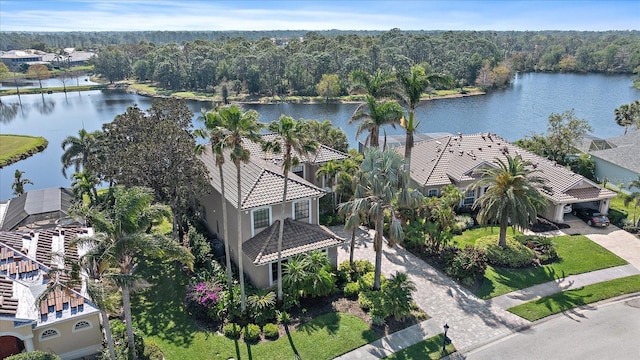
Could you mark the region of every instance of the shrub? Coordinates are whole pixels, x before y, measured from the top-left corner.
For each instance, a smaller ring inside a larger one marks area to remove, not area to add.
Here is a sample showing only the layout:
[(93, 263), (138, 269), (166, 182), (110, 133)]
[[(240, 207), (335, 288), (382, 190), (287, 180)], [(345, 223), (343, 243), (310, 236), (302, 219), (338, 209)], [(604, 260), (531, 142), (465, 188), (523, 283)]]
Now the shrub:
[[(365, 274), (357, 280), (357, 281), (359, 285), (360, 291), (368, 290), (372, 290), (373, 288), (375, 277), (375, 273), (374, 271), (370, 271)], [(386, 279), (382, 273), (380, 276), (381, 286), (381, 288), (383, 284), (386, 280)]]
[(455, 218), (455, 223), (453, 229), (453, 233), (457, 235), (461, 234), (463, 232), (468, 229), (472, 228), (474, 226), (474, 222), (473, 218), (469, 215), (456, 215)]
[(215, 310), (222, 297), (222, 288), (212, 281), (201, 281), (188, 287), (184, 299), (185, 308), (193, 315), (197, 317), (211, 316), (212, 314), (211, 310)]
[[(397, 320), (401, 321), (411, 314), (413, 300), (412, 297), (412, 293), (416, 291), (415, 283), (404, 273), (397, 272), (392, 278), (385, 282), (379, 298), (383, 317), (393, 316)], [(378, 305), (375, 300), (373, 302), (374, 306)]]
[(372, 291), (363, 291), (359, 293), (358, 298), (358, 302), (361, 308), (366, 311), (371, 309), (373, 305), (373, 303), (370, 297)]
[(285, 325), (289, 324), (291, 320), (290, 314), (286, 312), (282, 311), (283, 312), (279, 311), (277, 313), (277, 320), (280, 324)]
[(54, 354), (43, 352), (44, 351), (32, 351), (34, 352), (22, 353), (17, 354), (4, 358), (7, 360), (63, 360), (59, 356)]
[(265, 337), (271, 339), (275, 339), (279, 337), (279, 328), (276, 324), (272, 323), (268, 323), (263, 326), (263, 333)]
[(247, 299), (248, 310), (250, 315), (257, 324), (264, 324), (275, 318), (276, 314), (275, 310), (276, 300), (276, 295), (273, 291), (261, 290), (257, 290), (254, 294), (250, 295)]
[(345, 285), (343, 290), (344, 294), (345, 297), (349, 298), (353, 298), (357, 297), (358, 293), (360, 292), (360, 288), (358, 283), (356, 282), (350, 282)]
[(144, 358), (147, 360), (164, 360), (164, 355), (162, 351), (158, 345), (154, 342), (150, 341), (145, 342), (145, 347)]
[(515, 268), (530, 266), (534, 261), (536, 257), (534, 251), (523, 245), (509, 236), (507, 238), (507, 247), (504, 249), (498, 245), (498, 240), (496, 236), (490, 235), (481, 238), (476, 241), (475, 246), (477, 248), (484, 251), (487, 257), (489, 264), (499, 266)]
[(261, 331), (259, 326), (255, 324), (248, 324), (244, 329), (243, 333), (243, 337), (246, 342), (254, 342), (260, 339), (260, 335)]
[[(131, 353), (128, 348), (127, 339), (126, 326), (124, 322), (119, 320), (111, 320), (110, 323), (114, 345), (114, 349), (116, 354), (116, 359), (129, 359)], [(145, 353), (145, 344), (144, 339), (140, 331), (134, 327), (133, 331), (134, 333), (134, 340), (136, 351), (136, 353), (140, 355)], [(107, 353), (108, 355), (108, 350), (106, 349)]]
[(194, 256), (194, 267), (197, 269), (203, 268), (207, 268), (210, 266), (212, 258), (211, 245), (207, 239), (200, 233), (195, 230), (188, 231), (188, 238), (191, 252)]
[(483, 277), (488, 263), (487, 258), (484, 252), (469, 245), (468, 244), (465, 248), (455, 253), (455, 255), (447, 262), (445, 262), (444, 271), (450, 276), (468, 286), (474, 283), (476, 279)]
[(551, 238), (542, 236), (530, 235), (519, 235), (515, 237), (518, 242), (535, 251), (537, 257), (540, 262), (544, 264), (557, 260), (558, 256), (555, 244)]
[(241, 327), (237, 324), (235, 323), (229, 323), (225, 325), (224, 324), (223, 331), (224, 335), (229, 338), (234, 339), (238, 339), (240, 336), (241, 331)]
[(609, 209), (608, 218), (609, 218), (611, 223), (619, 227), (622, 227), (623, 221), (627, 219), (628, 215), (625, 211), (620, 210), (612, 208)]
[(405, 237), (403, 241), (403, 245), (407, 248), (411, 248), (415, 249), (422, 248), (425, 244), (425, 235), (423, 225), (421, 219), (416, 221), (411, 221), (407, 226), (405, 230)]
[(345, 283), (358, 281), (364, 274), (374, 271), (375, 267), (370, 261), (366, 260), (354, 260), (353, 265), (347, 260), (345, 260), (338, 265), (337, 274), (339, 280)]

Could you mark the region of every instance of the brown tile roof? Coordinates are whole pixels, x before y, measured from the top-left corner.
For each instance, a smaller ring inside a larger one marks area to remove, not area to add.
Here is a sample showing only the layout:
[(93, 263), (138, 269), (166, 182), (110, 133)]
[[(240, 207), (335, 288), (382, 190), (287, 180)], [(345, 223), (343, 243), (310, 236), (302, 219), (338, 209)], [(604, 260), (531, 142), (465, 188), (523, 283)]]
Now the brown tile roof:
[[(303, 156), (296, 152), (293, 154), (299, 158), (301, 162), (313, 164), (322, 164), (332, 160), (343, 160), (349, 157), (348, 155), (335, 149), (322, 144), (321, 143), (315, 154), (310, 154)], [(245, 140), (245, 144), (250, 150), (252, 155), (258, 158), (263, 159), (275, 160), (279, 164), (282, 160), (281, 154), (264, 153), (260, 144), (253, 142), (249, 140)], [(264, 134), (261, 138), (265, 141), (274, 141), (278, 139), (278, 135), (274, 134)]]
[[(472, 170), (485, 166), (495, 166), (494, 159), (506, 159), (507, 154), (514, 156), (520, 155), (524, 159), (532, 162), (534, 167), (540, 171), (539, 175), (548, 180), (547, 186), (550, 191), (542, 191), (553, 203), (571, 203), (615, 197), (615, 193), (605, 189), (601, 189), (598, 185), (556, 163), (525, 150), (494, 134), (488, 133), (469, 135), (458, 134), (420, 142), (414, 145), (411, 163), (411, 178), (425, 188), (453, 184), (463, 186), (475, 180), (477, 176)], [(396, 151), (403, 153), (405, 148), (399, 147)], [(589, 191), (582, 188), (593, 189)]]
[(13, 281), (5, 276), (0, 275), (0, 316), (15, 316), (18, 308), (19, 301), (17, 298), (13, 298)]
[[(282, 253), (282, 258), (286, 258), (313, 250), (337, 246), (346, 241), (323, 226), (297, 221), (287, 218), (284, 223)], [(274, 223), (247, 241), (242, 244), (243, 252), (257, 265), (263, 265), (277, 260), (277, 245), (280, 220), (276, 220)]]
[[(284, 180), (281, 167), (275, 165), (270, 161), (257, 158), (252, 156), (249, 162), (241, 164), (241, 210), (274, 204), (282, 201), (282, 197), (284, 185)], [(287, 201), (291, 201), (296, 199), (322, 196), (325, 192), (316, 186), (294, 174), (290, 172), (287, 193)], [(236, 178), (236, 167), (226, 154), (223, 166), (223, 174), (225, 181), (225, 195), (230, 204), (236, 204), (238, 192)], [(219, 170), (212, 155), (211, 149), (208, 144), (199, 157), (208, 169), (212, 185), (216, 191), (221, 192)]]

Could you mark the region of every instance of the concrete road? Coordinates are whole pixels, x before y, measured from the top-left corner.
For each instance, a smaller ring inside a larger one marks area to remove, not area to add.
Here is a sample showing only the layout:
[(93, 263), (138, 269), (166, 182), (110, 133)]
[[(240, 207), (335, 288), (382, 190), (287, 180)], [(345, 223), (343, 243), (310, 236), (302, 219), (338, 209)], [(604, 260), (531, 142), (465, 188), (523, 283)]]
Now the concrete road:
[(640, 295), (627, 299), (600, 305), (596, 307), (588, 306), (581, 310), (575, 309), (565, 314), (559, 314), (546, 321), (538, 323), (527, 329), (465, 354), (460, 354), (462, 358), (471, 360), (484, 359), (564, 359), (615, 359), (619, 360), (626, 359), (633, 360), (640, 359)]

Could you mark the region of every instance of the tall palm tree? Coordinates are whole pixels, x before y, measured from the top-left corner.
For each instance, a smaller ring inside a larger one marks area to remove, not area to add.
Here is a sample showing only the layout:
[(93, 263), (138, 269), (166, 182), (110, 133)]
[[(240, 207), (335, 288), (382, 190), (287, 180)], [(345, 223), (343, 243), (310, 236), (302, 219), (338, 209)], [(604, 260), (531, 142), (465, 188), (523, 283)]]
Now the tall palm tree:
[[(631, 203), (634, 207), (633, 222), (633, 226), (638, 226), (638, 222), (636, 220), (636, 211), (640, 204), (640, 190), (630, 192), (629, 194), (624, 194), (623, 197), (624, 206), (628, 206)], [(635, 188), (640, 189), (640, 175), (637, 180), (631, 181), (627, 186), (628, 189), (632, 189)]]
[(357, 128), (356, 137), (364, 132), (369, 132), (367, 139), (367, 143), (372, 147), (379, 147), (379, 138), (380, 128), (385, 125), (390, 125), (394, 127), (398, 124), (403, 116), (403, 108), (396, 101), (377, 101), (372, 95), (367, 95), (365, 103), (358, 106), (349, 121), (349, 125), (357, 121), (361, 121)]
[[(225, 153), (226, 143), (224, 142), (226, 129), (223, 120), (225, 119), (219, 115), (218, 108), (202, 114), (201, 118), (204, 122), (204, 127), (195, 131), (196, 136), (208, 139), (211, 146), (212, 154), (218, 167), (221, 186), (222, 212), (223, 218), (223, 235), (225, 251), (227, 280), (228, 289), (231, 303), (233, 303), (233, 279), (228, 230), (228, 211), (226, 199), (225, 183), (223, 172), (223, 166), (225, 162)], [(202, 148), (197, 145), (197, 152), (201, 152)]]
[(389, 72), (385, 72), (378, 68), (373, 74), (360, 70), (355, 70), (350, 75), (350, 79), (354, 90), (358, 90), (363, 91), (367, 94), (379, 100), (392, 95), (396, 85), (396, 80), (393, 74)]
[(409, 119), (404, 121), (401, 125), (406, 131), (405, 149), (406, 171), (410, 173), (411, 157), (412, 149), (414, 145), (414, 134), (418, 127), (420, 122), (415, 120), (415, 109), (420, 103), (422, 94), (431, 86), (442, 85), (447, 85), (451, 83), (451, 79), (447, 76), (427, 71), (423, 66), (417, 65), (411, 68), (410, 71), (398, 72), (397, 75), (399, 86), (399, 92), (396, 94), (409, 109)]
[(243, 144), (245, 139), (259, 143), (261, 141), (260, 132), (264, 126), (262, 123), (258, 122), (259, 114), (255, 110), (251, 110), (244, 112), (241, 107), (234, 105), (220, 107), (217, 112), (217, 116), (221, 124), (225, 129), (223, 137), (221, 141), (229, 152), (230, 159), (236, 165), (236, 177), (237, 199), (236, 205), (238, 253), (238, 258), (239, 276), (241, 295), (241, 309), (244, 313), (246, 309), (246, 298), (244, 280), (243, 258), (242, 247), (242, 219), (241, 208), (242, 204), (241, 183), (241, 164), (249, 162), (250, 156), (250, 152)]
[(14, 173), (14, 181), (11, 186), (14, 195), (18, 196), (24, 194), (24, 185), (33, 185), (33, 183), (30, 179), (26, 178), (22, 178), (22, 175), (26, 172), (16, 169)]
[(624, 133), (626, 136), (629, 126), (635, 126), (640, 129), (640, 100), (636, 100), (635, 102), (628, 104), (624, 104), (620, 106), (614, 110), (615, 120), (617, 124), (624, 127)]
[(361, 166), (361, 172), (358, 180), (354, 199), (340, 205), (339, 210), (349, 215), (345, 225), (345, 230), (351, 230), (360, 223), (361, 214), (366, 214), (374, 223), (375, 232), (374, 239), (374, 249), (376, 253), (375, 264), (374, 289), (379, 291), (381, 270), (384, 218), (386, 213), (391, 217), (389, 246), (393, 246), (394, 242), (403, 240), (404, 233), (400, 222), (395, 213), (394, 202), (397, 198), (399, 185), (401, 181), (404, 162), (401, 155), (392, 150), (381, 150), (377, 148), (367, 148), (365, 152), (364, 160)]
[[(62, 142), (62, 148), (64, 152), (61, 158), (63, 166), (62, 171), (65, 178), (67, 168), (74, 166), (76, 173), (82, 168), (90, 167), (90, 158), (97, 150), (97, 142), (100, 132), (101, 131), (88, 132), (83, 128), (78, 131), (78, 137), (72, 136), (66, 137)], [(93, 169), (87, 169), (91, 171)]]
[[(166, 206), (152, 204), (154, 194), (150, 189), (138, 187), (127, 189), (123, 187), (116, 187), (113, 192), (114, 200), (113, 204), (110, 208), (97, 212), (89, 212), (88, 217), (100, 235), (86, 239), (87, 244), (94, 246), (89, 252), (95, 258), (99, 258), (107, 262), (110, 269), (104, 276), (114, 282), (120, 289), (122, 293), (122, 302), (127, 330), (127, 345), (137, 359), (133, 334), (130, 294), (142, 280), (136, 272), (138, 261), (144, 258), (152, 258), (167, 261), (177, 260), (192, 268), (193, 262), (193, 257), (188, 249), (181, 246), (170, 238), (160, 234), (151, 234), (146, 232), (152, 222), (171, 213)], [(79, 246), (84, 245), (84, 238), (79, 238)]]
[(278, 154), (282, 154), (282, 165), (284, 181), (284, 186), (281, 207), (281, 214), (279, 226), (279, 232), (277, 248), (277, 297), (280, 302), (283, 298), (282, 279), (282, 260), (281, 256), (284, 226), (284, 222), (286, 215), (286, 204), (289, 174), (291, 168), (297, 166), (300, 161), (298, 155), (305, 157), (310, 153), (316, 151), (318, 147), (318, 143), (309, 137), (307, 126), (304, 121), (300, 120), (296, 121), (291, 117), (283, 115), (277, 120), (269, 124), (268, 130), (277, 135), (275, 140), (267, 142), (263, 145), (263, 149)]
[(333, 206), (335, 207), (337, 200), (337, 174), (342, 170), (341, 163), (335, 160), (331, 160), (319, 167), (315, 174), (316, 178), (319, 179), (324, 176), (325, 180), (329, 179), (332, 190), (333, 202)]
[(494, 162), (498, 167), (484, 167), (479, 172), (481, 178), (471, 185), (469, 189), (483, 188), (487, 187), (487, 191), (474, 202), (473, 209), (479, 208), (478, 219), (479, 223), (485, 225), (489, 223), (497, 222), (500, 226), (499, 245), (504, 248), (506, 244), (506, 232), (509, 222), (516, 226), (527, 228), (531, 222), (535, 221), (538, 213), (545, 206), (547, 201), (539, 190), (547, 180), (535, 174), (540, 171), (534, 169), (529, 161), (525, 161), (519, 156), (513, 157), (506, 155), (506, 161), (497, 158)]
[(82, 171), (73, 174), (72, 189), (75, 196), (80, 199), (86, 194), (89, 198), (90, 204), (96, 203), (98, 199), (97, 186), (100, 182), (98, 178), (94, 174), (90, 173), (83, 169)]

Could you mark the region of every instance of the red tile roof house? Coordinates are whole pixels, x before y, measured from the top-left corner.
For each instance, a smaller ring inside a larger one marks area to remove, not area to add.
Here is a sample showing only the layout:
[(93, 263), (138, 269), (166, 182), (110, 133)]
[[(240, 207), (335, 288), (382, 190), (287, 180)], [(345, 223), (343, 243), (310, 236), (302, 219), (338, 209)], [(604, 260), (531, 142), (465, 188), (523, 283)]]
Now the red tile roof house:
[[(443, 186), (453, 184), (465, 193), (461, 205), (472, 205), (477, 198), (483, 195), (485, 189), (468, 187), (480, 177), (476, 170), (483, 167), (495, 167), (494, 160), (499, 159), (506, 159), (506, 155), (520, 156), (525, 160), (531, 161), (533, 167), (541, 171), (537, 174), (549, 181), (540, 190), (549, 201), (547, 208), (539, 215), (556, 223), (564, 223), (564, 206), (569, 204), (595, 208), (604, 214), (608, 213), (610, 201), (616, 194), (554, 162), (525, 150), (492, 133), (481, 133), (470, 135), (450, 135), (419, 142), (413, 148), (411, 164), (411, 175), (412, 185), (428, 196), (437, 196)], [(393, 148), (404, 155), (404, 146)]]
[[(98, 353), (102, 346), (102, 335), (98, 310), (83, 294), (83, 289), (70, 290), (49, 280), (48, 272), (53, 268), (63, 268), (68, 265), (57, 253), (76, 259), (83, 254), (81, 249), (71, 246), (71, 241), (76, 235), (91, 234), (92, 230), (73, 228), (59, 231), (55, 229), (36, 231), (22, 231), (0, 232), (0, 360), (15, 353), (39, 350), (56, 354), (65, 359), (75, 359)], [(50, 285), (55, 287), (39, 305), (37, 300)]]
[[(235, 165), (227, 155), (223, 167), (225, 182), (225, 199), (221, 199), (221, 190), (219, 170), (212, 155), (210, 146), (206, 146), (200, 157), (208, 169), (213, 192), (201, 199), (203, 217), (210, 231), (224, 241), (229, 240), (231, 260), (237, 264), (239, 253), (243, 258), (244, 271), (254, 285), (263, 288), (273, 286), (277, 280), (277, 253), (278, 229), (280, 222), (284, 220), (284, 231), (282, 253), (283, 259), (313, 250), (326, 250), (332, 264), (337, 265), (337, 248), (344, 240), (319, 223), (319, 199), (327, 192), (314, 184), (317, 167), (326, 162), (333, 159), (337, 160), (347, 158), (345, 154), (322, 145), (315, 154), (301, 158), (301, 165), (289, 174), (285, 219), (281, 219), (281, 204), (284, 186), (284, 176), (282, 175), (281, 158), (262, 152), (260, 146), (245, 139), (245, 146), (251, 150), (251, 158), (249, 162), (241, 165), (241, 199), (242, 249), (238, 249), (236, 206), (238, 194)], [(222, 218), (222, 201), (227, 201), (228, 217), (228, 239), (223, 239), (224, 224)], [(266, 140), (272, 140), (274, 135), (264, 135)]]

